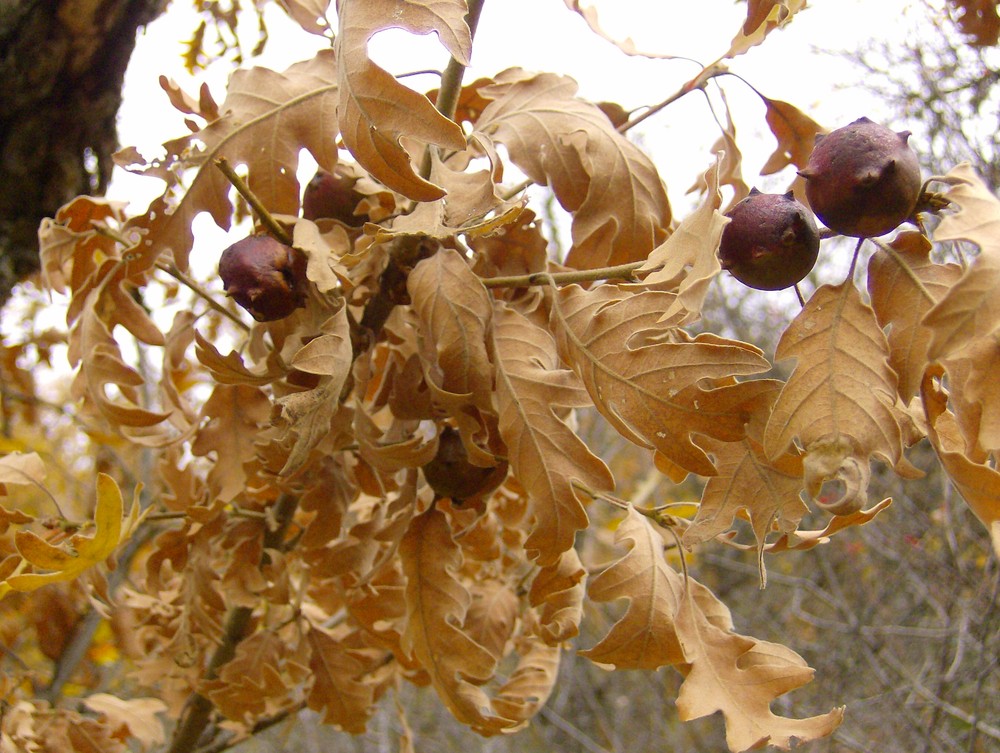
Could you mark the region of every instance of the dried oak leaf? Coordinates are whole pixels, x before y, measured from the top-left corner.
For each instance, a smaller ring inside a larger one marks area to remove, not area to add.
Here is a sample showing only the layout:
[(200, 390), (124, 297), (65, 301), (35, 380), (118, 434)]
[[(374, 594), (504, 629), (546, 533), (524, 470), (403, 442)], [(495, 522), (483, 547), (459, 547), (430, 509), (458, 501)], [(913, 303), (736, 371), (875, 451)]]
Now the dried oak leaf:
[(889, 344), (870, 307), (863, 302), (858, 291), (849, 279), (837, 286), (824, 286), (817, 290), (779, 339), (775, 359), (797, 358), (796, 366), (774, 406), (764, 434), (763, 447), (768, 458), (777, 458), (798, 440), (805, 451), (806, 489), (815, 501), (824, 482), (842, 473), (846, 488), (841, 501), (863, 507), (869, 456), (875, 454), (905, 473), (902, 457), (902, 435), (896, 407), (897, 379), (888, 362)]
[(399, 144), (402, 137), (455, 150), (466, 148), (465, 134), (457, 124), (440, 114), (426, 97), (411, 90), (369, 59), (367, 49), (369, 39), (383, 29), (400, 28), (415, 34), (435, 33), (455, 60), (468, 65), (471, 52), (471, 35), (465, 20), (468, 9), (464, 0), (342, 0), (338, 4), (339, 29), (334, 46), (342, 95), (337, 106), (337, 117), (344, 144), (363, 168), (388, 187), (415, 201), (434, 201), (444, 195), (445, 190), (414, 173), (409, 153)]
[[(127, 222), (124, 234), (140, 233), (139, 248), (149, 249), (154, 256), (171, 250), (176, 266), (185, 271), (193, 239), (192, 225), (197, 214), (208, 212), (219, 227), (229, 230), (232, 218), (231, 185), (213, 163), (222, 156), (234, 165), (246, 164), (250, 188), (272, 213), (294, 215), (299, 207), (299, 186), (296, 176), (300, 150), (306, 148), (324, 170), (332, 170), (337, 161), (337, 124), (338, 82), (334, 52), (325, 49), (310, 60), (294, 64), (282, 73), (259, 67), (237, 70), (231, 79), (220, 117), (194, 133), (165, 143), (166, 159), (149, 163), (128, 149), (116, 155), (116, 162), (129, 171), (163, 179), (168, 185), (163, 195), (152, 203), (148, 212)], [(181, 171), (197, 170), (187, 190), (177, 202)]]
[(956, 264), (936, 264), (929, 259), (931, 244), (920, 232), (904, 232), (898, 234), (889, 245), (895, 252), (894, 256), (880, 249), (869, 260), (867, 284), (872, 306), (881, 327), (888, 327), (889, 363), (899, 377), (898, 393), (904, 404), (908, 404), (919, 390), (928, 361), (927, 353), (932, 334), (930, 329), (923, 325), (922, 320), (936, 300), (940, 300), (962, 275), (962, 268)]
[(1000, 328), (1000, 263), (1000, 201), (973, 171), (968, 163), (961, 163), (940, 180), (951, 185), (944, 197), (959, 208), (955, 213), (946, 215), (934, 232), (934, 242), (969, 240), (981, 249), (963, 275), (927, 313), (922, 323), (933, 332), (927, 357), (933, 360), (956, 354), (980, 338), (992, 335)]
[(399, 552), (406, 577), (406, 625), (402, 638), (402, 646), (406, 654), (416, 659), (429, 676), (431, 683), (446, 706), (458, 720), (482, 734), (493, 734), (516, 726), (517, 722), (495, 714), (488, 696), (479, 686), (490, 680), (496, 671), (496, 658), (463, 629), (471, 602), (470, 592), (457, 576), (462, 564), (461, 550), (453, 539), (447, 518), (439, 509), (432, 508), (413, 519), (400, 545)]
[(954, 6), (961, 11), (958, 15), (957, 22), (960, 31), (968, 36), (970, 45), (982, 47), (996, 45), (1000, 36), (1000, 13), (997, 6), (997, 0), (949, 0), (950, 4)]
[(747, 17), (742, 27), (733, 39), (729, 50), (724, 57), (729, 58), (735, 57), (762, 43), (769, 33), (790, 23), (794, 14), (806, 7), (806, 0), (748, 0)]
[(529, 601), (538, 614), (536, 632), (548, 645), (557, 646), (577, 635), (582, 617), (586, 577), (587, 573), (575, 549), (569, 549), (563, 553), (553, 565), (539, 569), (532, 582), (529, 594)]
[(491, 100), (476, 123), (473, 136), (485, 143), (493, 140), (506, 146), (510, 159), (536, 183), (551, 186), (561, 206), (573, 215), (572, 244), (565, 263), (574, 268), (595, 268), (645, 259), (651, 250), (665, 238), (672, 218), (664, 185), (652, 161), (615, 129), (599, 107), (574, 96), (578, 87), (572, 79), (548, 73), (531, 75), (518, 68), (499, 73), (494, 84), (479, 89), (482, 96)]
[(698, 321), (710, 285), (722, 268), (717, 253), (724, 227), (730, 220), (721, 214), (720, 173), (724, 156), (720, 152), (714, 164), (705, 174), (705, 199), (696, 210), (684, 218), (668, 239), (651, 252), (642, 270), (654, 270), (644, 278), (643, 284), (651, 288), (676, 292), (676, 297), (664, 310), (658, 321), (679, 325)]
[(780, 171), (791, 164), (804, 169), (815, 144), (815, 137), (825, 132), (824, 128), (791, 104), (781, 101), (762, 97), (766, 109), (765, 120), (778, 142), (776, 150), (770, 156), (761, 170), (761, 175), (769, 175)]
[(686, 662), (674, 622), (685, 591), (685, 578), (669, 566), (664, 558), (664, 544), (661, 535), (631, 506), (626, 518), (620, 524), (615, 534), (615, 544), (628, 546), (627, 553), (590, 580), (587, 590), (590, 599), (600, 602), (628, 599), (628, 607), (622, 616), (598, 644), (579, 653), (595, 662), (613, 666), (618, 669), (654, 669), (666, 665), (676, 666)]
[(524, 546), (543, 568), (557, 563), (562, 554), (572, 548), (575, 534), (587, 526), (588, 520), (579, 492), (573, 487), (577, 482), (595, 491), (609, 491), (614, 488), (614, 481), (607, 467), (568, 426), (560, 409), (582, 407), (591, 404), (572, 371), (561, 367), (555, 345), (550, 334), (513, 310), (499, 304), (494, 314), (493, 361), (496, 367), (496, 396), (499, 413), (499, 431), (508, 449), (508, 458), (513, 474), (526, 491), (529, 501), (529, 514), (535, 519)]
[(532, 621), (528, 618), (525, 631), (515, 640), (515, 648), (518, 654), (518, 661), (514, 669), (497, 691), (493, 700), (493, 709), (503, 717), (518, 722), (517, 729), (522, 728), (544, 706), (550, 695), (557, 679), (562, 647), (550, 645), (536, 634)]
[(208, 487), (215, 498), (227, 502), (231, 501), (245, 489), (247, 477), (244, 465), (256, 456), (255, 441), (261, 428), (269, 424), (271, 409), (270, 399), (258, 388), (248, 385), (235, 385), (217, 384), (203, 407), (202, 414), (206, 422), (199, 430), (191, 446), (192, 455), (205, 457), (210, 453), (216, 454), (207, 478)]
[(324, 723), (336, 725), (348, 733), (359, 734), (364, 732), (367, 721), (374, 711), (374, 684), (365, 680), (364, 676), (369, 670), (368, 664), (351, 651), (348, 645), (331, 632), (314, 625), (307, 634), (306, 639), (311, 650), (309, 664), (314, 679), (306, 700), (309, 708), (323, 715)]
[[(735, 518), (745, 511), (755, 538), (762, 584), (767, 581), (762, 558), (768, 533), (775, 532), (782, 536), (794, 532), (807, 510), (799, 495), (802, 487), (803, 465), (799, 452), (788, 452), (773, 460), (766, 458), (762, 444), (762, 436), (767, 410), (755, 414), (755, 420), (763, 413), (764, 419), (749, 422), (747, 436), (742, 441), (726, 443), (705, 439), (699, 443), (713, 455), (718, 474), (708, 479), (694, 520), (684, 533), (682, 540), (686, 546), (705, 541), (729, 530)], [(773, 382), (772, 403), (780, 387), (780, 382)], [(761, 399), (762, 407), (768, 408), (768, 400)]]
[(166, 704), (156, 698), (134, 698), (124, 699), (105, 693), (95, 693), (84, 698), (83, 703), (91, 710), (103, 715), (111, 730), (119, 730), (124, 728), (130, 739), (134, 739), (145, 749), (164, 743), (166, 738), (164, 724), (158, 715), (167, 710)]
[(787, 647), (734, 633), (729, 610), (706, 589), (693, 587), (697, 582), (689, 580), (687, 589), (682, 595), (676, 617), (676, 628), (686, 664), (681, 670), (685, 676), (676, 702), (680, 719), (687, 721), (721, 711), (725, 719), (727, 744), (731, 751), (742, 751), (768, 744), (786, 750), (794, 745), (822, 738), (832, 733), (843, 720), (844, 707), (836, 708), (825, 714), (802, 719), (776, 716), (769, 705), (780, 696), (810, 682), (814, 672), (799, 655)]
[[(19, 485), (35, 485), (44, 488), (44, 480), (46, 473), (44, 462), (36, 452), (24, 453), (17, 452), (0, 456), (0, 495), (8, 494), (4, 484)], [(30, 522), (30, 516), (28, 520), (11, 522)], [(24, 516), (24, 513), (14, 513), (18, 516)]]
[(955, 356), (942, 359), (942, 364), (947, 372), (950, 392), (949, 398), (956, 416), (957, 425), (965, 438), (966, 454), (973, 462), (983, 462), (987, 453), (1000, 451), (1000, 391), (996, 377), (1000, 370), (1000, 332), (992, 336), (981, 338)]
[(588, 291), (573, 284), (559, 290), (552, 305), (552, 319), (563, 357), (583, 381), (597, 410), (626, 438), (641, 446), (652, 448), (685, 470), (709, 477), (717, 472), (706, 453), (694, 443), (692, 435), (701, 434), (725, 441), (740, 440), (755, 401), (773, 387), (765, 379), (734, 383), (731, 378), (767, 371), (769, 363), (755, 346), (705, 333), (693, 338), (682, 330), (658, 325), (661, 314), (675, 302), (672, 294), (655, 291), (629, 292), (628, 288), (607, 284)]
[(938, 382), (942, 375), (940, 369), (932, 369), (923, 382), (922, 394), (928, 421), (928, 436), (937, 453), (946, 472), (972, 511), (984, 524), (991, 536), (994, 551), (1000, 556), (1000, 472), (986, 463), (977, 463), (970, 459), (964, 451), (964, 441), (954, 414), (947, 408), (948, 396)]

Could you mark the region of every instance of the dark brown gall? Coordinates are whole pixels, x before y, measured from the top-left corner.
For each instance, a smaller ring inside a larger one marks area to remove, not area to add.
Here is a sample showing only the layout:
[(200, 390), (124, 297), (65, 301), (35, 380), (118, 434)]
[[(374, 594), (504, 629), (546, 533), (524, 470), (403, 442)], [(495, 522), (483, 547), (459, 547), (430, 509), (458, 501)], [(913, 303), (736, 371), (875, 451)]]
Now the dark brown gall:
[(357, 179), (336, 175), (320, 169), (306, 186), (303, 196), (302, 209), (302, 217), (312, 221), (322, 218), (332, 218), (352, 227), (360, 227), (367, 221), (365, 216), (355, 214), (356, 207), (366, 197), (354, 188)]
[(890, 232), (913, 215), (920, 193), (922, 182), (917, 157), (908, 144), (909, 131), (897, 132), (863, 117), (827, 135), (818, 137), (805, 169), (798, 172), (806, 180), (805, 193), (813, 211), (827, 227), (840, 234), (853, 237), (875, 237)]
[(236, 242), (224, 251), (219, 261), (219, 273), (227, 294), (239, 305), (245, 309), (258, 321), (273, 321), (287, 317), (296, 309), (306, 304), (308, 285), (306, 273), (307, 257), (300, 251), (285, 245), (268, 235), (253, 235)]
[(753, 189), (749, 195), (733, 207), (726, 215), (732, 220), (723, 229), (719, 251), (720, 265), (746, 286), (760, 290), (777, 290), (791, 287), (803, 279), (815, 265), (820, 245), (818, 230), (810, 212), (789, 193), (785, 194), (766, 194)]
[(497, 488), (506, 476), (508, 465), (502, 460), (498, 466), (490, 467), (476, 466), (469, 462), (467, 453), (459, 432), (451, 426), (444, 426), (439, 439), (438, 450), (433, 460), (423, 466), (424, 476), (438, 497), (446, 497), (458, 502), (471, 498), (485, 496)]

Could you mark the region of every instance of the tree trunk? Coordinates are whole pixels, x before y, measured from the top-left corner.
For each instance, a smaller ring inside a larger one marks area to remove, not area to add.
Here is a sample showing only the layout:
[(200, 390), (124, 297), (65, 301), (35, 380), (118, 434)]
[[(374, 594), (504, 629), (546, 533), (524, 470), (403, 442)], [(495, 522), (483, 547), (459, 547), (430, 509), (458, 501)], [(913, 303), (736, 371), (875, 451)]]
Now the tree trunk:
[(37, 230), (40, 221), (76, 195), (104, 193), (112, 168), (111, 155), (117, 147), (115, 119), (121, 102), (124, 73), (135, 44), (137, 29), (160, 16), (169, 0), (0, 0), (0, 79), (3, 95), (0, 99), (0, 308), (9, 298), (13, 285), (39, 269)]

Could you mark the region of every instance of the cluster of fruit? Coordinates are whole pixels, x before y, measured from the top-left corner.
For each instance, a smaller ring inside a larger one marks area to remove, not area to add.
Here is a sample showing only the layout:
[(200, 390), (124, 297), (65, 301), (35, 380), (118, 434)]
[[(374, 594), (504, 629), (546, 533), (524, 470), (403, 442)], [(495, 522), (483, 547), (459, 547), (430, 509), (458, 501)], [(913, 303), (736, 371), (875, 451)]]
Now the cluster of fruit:
[(812, 212), (835, 234), (860, 238), (875, 237), (889, 232), (914, 215), (922, 185), (917, 157), (908, 145), (909, 132), (897, 133), (866, 118), (862, 118), (825, 136), (819, 136), (806, 168), (798, 172), (805, 180), (805, 191), (812, 213), (790, 193), (784, 194), (767, 194), (754, 190), (726, 215), (732, 220), (724, 229), (719, 250), (720, 265), (742, 283), (758, 290), (777, 290), (794, 286), (811, 271), (818, 257), (820, 237)]

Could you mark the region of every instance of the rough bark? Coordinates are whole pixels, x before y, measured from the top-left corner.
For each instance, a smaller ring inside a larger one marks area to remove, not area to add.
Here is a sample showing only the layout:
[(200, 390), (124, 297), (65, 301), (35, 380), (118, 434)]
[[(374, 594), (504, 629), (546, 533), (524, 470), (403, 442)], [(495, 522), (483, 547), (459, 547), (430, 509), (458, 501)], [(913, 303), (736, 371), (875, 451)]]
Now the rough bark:
[(38, 270), (37, 228), (42, 218), (52, 215), (63, 204), (79, 194), (102, 194), (113, 170), (111, 156), (117, 145), (115, 120), (121, 102), (124, 73), (135, 44), (137, 30), (161, 14), (169, 0), (0, 0), (0, 78), (3, 94), (0, 98), (0, 307), (9, 297), (14, 284)]

